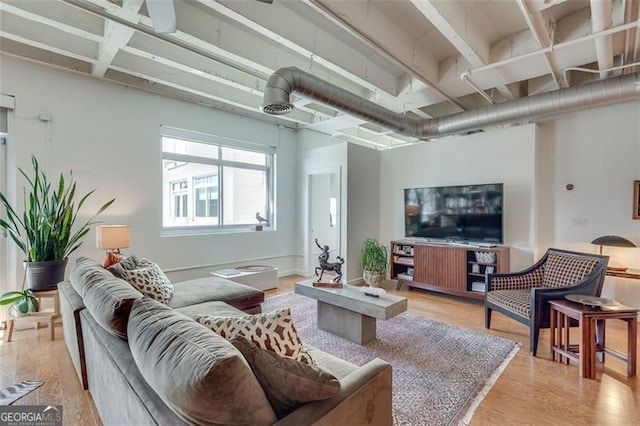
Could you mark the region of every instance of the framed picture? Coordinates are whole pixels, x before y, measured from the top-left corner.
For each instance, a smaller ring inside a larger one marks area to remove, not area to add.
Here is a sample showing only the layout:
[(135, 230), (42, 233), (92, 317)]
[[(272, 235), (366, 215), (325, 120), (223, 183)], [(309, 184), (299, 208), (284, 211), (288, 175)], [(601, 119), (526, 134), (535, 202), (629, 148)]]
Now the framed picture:
[(633, 195), (634, 193), (633, 202), (633, 219), (636, 220), (640, 219), (640, 180), (634, 180), (634, 184)]
[(494, 272), (494, 267), (492, 266), (487, 266), (485, 270), (485, 274), (493, 274)]

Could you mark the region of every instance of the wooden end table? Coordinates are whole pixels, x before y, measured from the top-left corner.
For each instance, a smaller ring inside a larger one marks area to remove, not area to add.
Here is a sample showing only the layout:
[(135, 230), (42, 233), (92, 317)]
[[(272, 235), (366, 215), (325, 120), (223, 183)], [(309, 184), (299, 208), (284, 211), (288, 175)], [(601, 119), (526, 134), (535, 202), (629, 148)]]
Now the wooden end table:
[(41, 322), (48, 322), (50, 333), (50, 339), (55, 340), (54, 331), (54, 320), (60, 317), (60, 307), (58, 290), (51, 290), (49, 291), (45, 291), (33, 292), (42, 306), (42, 300), (48, 298), (53, 299), (54, 306), (28, 315), (16, 317), (9, 317), (7, 320), (7, 328), (5, 332), (5, 342), (10, 342), (13, 336), (14, 324), (16, 322), (21, 322), (34, 323), (35, 328), (38, 329)]
[[(564, 362), (568, 364), (570, 360), (578, 362), (580, 376), (595, 379), (596, 353), (606, 353), (627, 362), (627, 375), (631, 377), (636, 375), (637, 345), (637, 321), (638, 309), (622, 305), (616, 302), (601, 306), (589, 306), (567, 300), (554, 300), (549, 301), (551, 308), (551, 329), (550, 333), (551, 341), (551, 355), (553, 361)], [(627, 328), (628, 334), (626, 355), (605, 347), (605, 325), (607, 319), (617, 319), (627, 322)], [(569, 338), (569, 318), (579, 321), (580, 332), (580, 343), (572, 345)]]

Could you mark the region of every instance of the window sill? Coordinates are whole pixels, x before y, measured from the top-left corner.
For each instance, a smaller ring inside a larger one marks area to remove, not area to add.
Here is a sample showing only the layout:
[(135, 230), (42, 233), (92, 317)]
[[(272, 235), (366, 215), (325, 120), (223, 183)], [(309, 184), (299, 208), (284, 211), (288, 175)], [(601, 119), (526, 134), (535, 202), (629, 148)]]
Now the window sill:
[(162, 228), (160, 235), (162, 237), (178, 237), (191, 236), (208, 235), (231, 234), (253, 233), (260, 232), (268, 232), (275, 231), (275, 229), (271, 227), (265, 227), (260, 231), (255, 230), (255, 225), (248, 226), (239, 226), (220, 228), (198, 227)]

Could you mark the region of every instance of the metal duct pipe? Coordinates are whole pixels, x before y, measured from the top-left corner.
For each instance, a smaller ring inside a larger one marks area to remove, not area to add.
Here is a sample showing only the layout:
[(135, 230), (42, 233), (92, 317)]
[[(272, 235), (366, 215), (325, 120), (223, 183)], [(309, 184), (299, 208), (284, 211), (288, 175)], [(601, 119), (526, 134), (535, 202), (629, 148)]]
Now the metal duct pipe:
[(343, 112), (386, 127), (400, 134), (423, 139), (429, 139), (464, 132), (478, 130), (493, 126), (509, 124), (525, 120), (533, 120), (553, 115), (581, 110), (640, 99), (640, 73), (626, 75), (583, 85), (527, 97), (434, 119), (420, 119), (394, 112), (369, 101), (294, 67), (286, 67), (275, 71), (269, 79), (265, 88), (263, 110), (266, 114), (279, 115), (288, 113), (294, 108), (289, 99), (292, 92), (307, 97)]

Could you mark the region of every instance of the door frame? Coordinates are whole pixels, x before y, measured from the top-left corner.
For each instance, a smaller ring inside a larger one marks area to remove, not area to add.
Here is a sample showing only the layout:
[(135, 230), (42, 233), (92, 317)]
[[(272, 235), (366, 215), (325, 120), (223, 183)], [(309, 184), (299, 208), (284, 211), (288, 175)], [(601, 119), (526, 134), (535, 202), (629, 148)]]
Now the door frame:
[[(312, 200), (312, 176), (324, 174), (336, 174), (338, 181), (338, 204), (337, 208), (338, 212), (338, 220), (336, 220), (338, 248), (337, 255), (342, 256), (343, 250), (343, 226), (344, 218), (343, 199), (342, 176), (342, 166), (334, 166), (330, 167), (306, 170), (305, 180), (307, 200), (306, 201), (306, 207), (307, 213), (305, 218), (306, 230), (304, 234), (304, 252), (306, 275), (310, 276), (314, 275), (317, 262), (311, 255), (315, 246), (312, 233), (312, 210), (311, 206)], [(346, 273), (343, 270), (343, 275)]]

